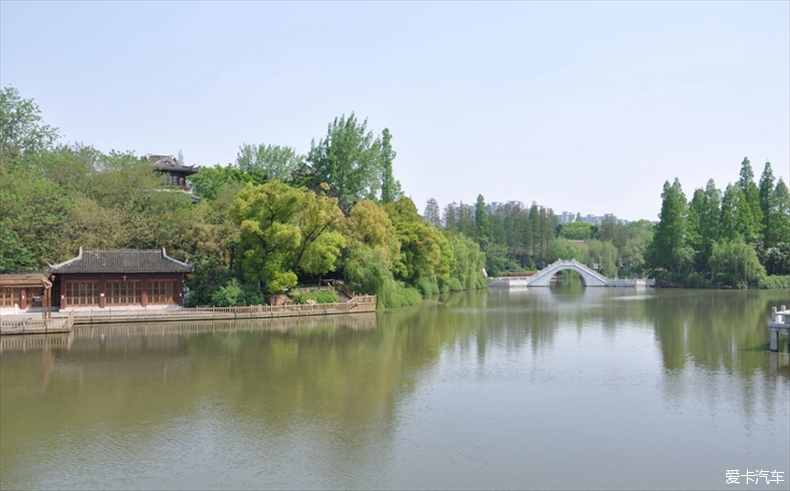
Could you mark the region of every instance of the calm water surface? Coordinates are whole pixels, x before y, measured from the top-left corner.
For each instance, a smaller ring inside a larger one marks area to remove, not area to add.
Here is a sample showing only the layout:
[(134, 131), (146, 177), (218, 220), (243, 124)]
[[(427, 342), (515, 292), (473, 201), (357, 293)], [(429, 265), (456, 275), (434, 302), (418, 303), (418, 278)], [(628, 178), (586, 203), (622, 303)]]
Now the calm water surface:
[[(770, 306), (790, 303), (788, 291), (755, 292), (586, 289), (572, 283), (553, 289), (496, 290), (450, 295), (414, 308), (383, 312), (367, 317), (226, 323), (155, 324), (78, 329), (69, 336), (0, 339), (0, 485), (4, 489), (48, 488), (53, 489), (435, 488), (502, 489), (790, 489), (790, 357), (783, 337), (782, 353), (767, 352)], [(725, 485), (726, 469), (783, 471), (783, 483)]]

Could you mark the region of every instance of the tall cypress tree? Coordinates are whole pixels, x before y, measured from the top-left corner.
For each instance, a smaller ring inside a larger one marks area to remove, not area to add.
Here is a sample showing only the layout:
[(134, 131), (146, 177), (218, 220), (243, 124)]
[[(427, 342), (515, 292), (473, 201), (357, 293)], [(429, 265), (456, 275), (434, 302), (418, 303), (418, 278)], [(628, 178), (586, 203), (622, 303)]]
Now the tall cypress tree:
[(700, 218), (699, 232), (700, 236), (702, 257), (706, 265), (712, 251), (713, 244), (720, 240), (720, 226), (721, 206), (722, 198), (721, 191), (717, 188), (713, 179), (709, 179), (704, 192), (704, 205), (700, 213)]
[[(738, 215), (740, 221), (739, 228), (744, 237), (747, 242), (752, 241), (762, 234), (763, 226), (763, 219), (760, 204), (760, 197), (758, 188), (754, 181), (754, 174), (749, 159), (745, 157), (741, 165), (740, 176), (738, 182), (738, 187), (742, 193), (744, 198), (739, 205)], [(748, 206), (748, 210), (744, 209)]]
[(759, 182), (759, 199), (762, 216), (763, 241), (764, 247), (768, 248), (775, 245), (772, 235), (771, 226), (771, 219), (773, 218), (772, 207), (774, 197), (775, 179), (773, 175), (770, 162), (766, 162), (765, 167)]
[(653, 240), (647, 252), (649, 266), (655, 268), (661, 268), (671, 272), (683, 272), (690, 263), (691, 252), (686, 241), (686, 220), (687, 206), (686, 199), (677, 177), (672, 185), (665, 181), (662, 196), (662, 207), (660, 215), (660, 221), (656, 228)]
[(771, 221), (772, 225), (772, 234), (776, 243), (783, 243), (786, 245), (790, 244), (790, 193), (787, 186), (780, 177), (774, 190), (773, 217)]
[(723, 194), (719, 221), (720, 235), (721, 239), (729, 241), (733, 240), (738, 236), (736, 215), (737, 195), (739, 191), (734, 185), (728, 184)]
[(476, 237), (478, 242), (484, 250), (488, 242), (489, 230), (489, 220), (486, 208), (485, 200), (482, 194), (479, 194), (476, 201), (475, 210)]
[(381, 200), (382, 203), (389, 203), (394, 201), (402, 196), (402, 192), (400, 183), (394, 179), (392, 169), (392, 163), (397, 154), (392, 148), (391, 143), (391, 135), (389, 129), (385, 128), (382, 133), (381, 148), (381, 165), (382, 169)]

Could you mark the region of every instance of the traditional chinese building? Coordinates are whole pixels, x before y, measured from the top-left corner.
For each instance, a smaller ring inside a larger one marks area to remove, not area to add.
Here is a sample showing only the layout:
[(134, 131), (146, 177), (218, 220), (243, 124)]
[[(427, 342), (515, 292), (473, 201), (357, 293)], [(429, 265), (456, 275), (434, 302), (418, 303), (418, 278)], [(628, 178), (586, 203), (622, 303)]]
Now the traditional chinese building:
[(187, 185), (186, 178), (190, 175), (198, 173), (199, 169), (195, 165), (189, 166), (184, 165), (177, 160), (174, 156), (168, 156), (147, 154), (147, 157), (150, 162), (153, 163), (158, 172), (163, 175), (166, 184), (170, 184), (178, 186), (183, 190), (188, 191), (189, 189)]
[(58, 288), (60, 309), (79, 307), (115, 307), (184, 306), (183, 277), (193, 271), (193, 266), (168, 257), (164, 248), (160, 250), (108, 250), (84, 251), (80, 247), (78, 256), (62, 263), (50, 265), (50, 278)]

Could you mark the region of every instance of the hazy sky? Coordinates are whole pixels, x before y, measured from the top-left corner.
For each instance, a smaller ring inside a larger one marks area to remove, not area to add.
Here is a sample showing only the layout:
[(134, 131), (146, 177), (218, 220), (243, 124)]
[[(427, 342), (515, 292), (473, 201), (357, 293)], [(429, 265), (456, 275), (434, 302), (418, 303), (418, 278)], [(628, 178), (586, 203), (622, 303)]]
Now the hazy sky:
[(395, 176), (422, 211), (428, 198), (435, 197), (442, 207), (452, 201), (474, 202), (479, 193), (489, 201), (517, 200), (584, 214), (614, 213), (623, 219), (657, 219), (663, 182), (679, 176), (688, 197), (712, 176), (720, 188), (737, 179), (741, 160), (748, 155), (758, 179), (768, 158), (776, 175), (788, 180), (790, 156), (790, 2), (609, 2), (605, 3), (349, 2), (338, 3), (204, 2), (20, 2), (0, 1), (0, 85), (14, 87), (39, 104), (44, 121), (60, 129), (66, 141), (90, 144), (101, 150), (131, 150), (137, 153), (183, 154), (188, 164), (210, 165), (231, 163), (242, 143), (289, 145), (306, 154), (312, 138), (321, 139), (333, 117), (354, 112), (377, 134), (388, 127), (393, 136)]

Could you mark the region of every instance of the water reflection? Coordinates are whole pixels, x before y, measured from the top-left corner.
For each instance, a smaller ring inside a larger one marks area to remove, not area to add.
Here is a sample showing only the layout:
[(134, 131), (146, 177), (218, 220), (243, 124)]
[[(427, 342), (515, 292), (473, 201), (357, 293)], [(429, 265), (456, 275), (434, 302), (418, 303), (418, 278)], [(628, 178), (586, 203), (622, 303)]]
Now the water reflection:
[[(498, 421), (498, 407), (508, 407), (501, 387), (517, 387), (531, 398), (518, 402), (542, 418), (530, 431), (543, 445), (541, 426), (554, 424), (556, 415), (581, 404), (606, 411), (621, 393), (648, 400), (654, 390), (675, 418), (691, 407), (715, 413), (730, 408), (743, 415), (736, 427), (787, 415), (789, 366), (787, 353), (767, 354), (768, 333), (765, 327), (771, 306), (786, 302), (786, 292), (654, 291), (584, 288), (571, 283), (556, 288), (496, 290), (442, 296), (419, 307), (380, 312), (374, 316), (307, 319), (80, 328), (66, 336), (0, 339), (0, 412), (2, 487), (130, 488), (212, 486), (229, 487), (403, 487), (434, 482), (437, 487), (569, 487), (608, 487), (605, 475), (567, 483), (544, 481), (525, 486), (518, 468), (495, 479), (488, 474), (495, 464), (513, 468), (510, 453), (490, 457), (509, 443), (505, 433), (525, 423), (520, 419)], [(435, 428), (466, 423), (471, 413), (491, 424), (490, 434), (468, 444), (488, 449), (477, 453), (481, 461), (462, 482), (451, 462), (446, 475), (435, 469), (421, 471), (415, 456), (441, 460), (455, 446), (453, 438), (431, 444), (422, 440), (413, 421), (432, 421)], [(586, 427), (569, 434), (559, 431), (545, 437), (564, 444), (562, 452), (570, 455), (602, 440), (600, 435), (585, 440)], [(603, 412), (596, 421), (611, 434), (637, 431), (616, 414), (608, 421)], [(488, 394), (472, 413), (464, 412), (470, 391)], [(644, 411), (637, 400), (625, 413)], [(97, 463), (105, 465), (100, 475), (92, 470)], [(450, 404), (440, 416), (432, 411)], [(662, 469), (641, 469), (659, 475)]]

